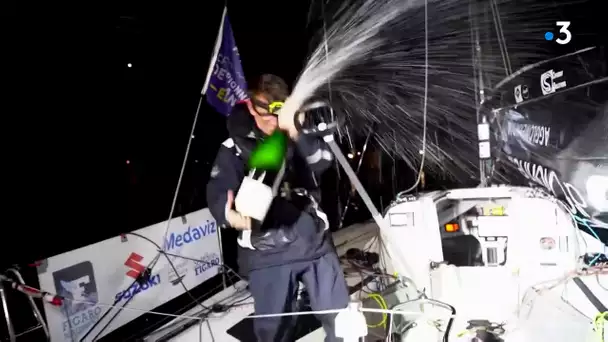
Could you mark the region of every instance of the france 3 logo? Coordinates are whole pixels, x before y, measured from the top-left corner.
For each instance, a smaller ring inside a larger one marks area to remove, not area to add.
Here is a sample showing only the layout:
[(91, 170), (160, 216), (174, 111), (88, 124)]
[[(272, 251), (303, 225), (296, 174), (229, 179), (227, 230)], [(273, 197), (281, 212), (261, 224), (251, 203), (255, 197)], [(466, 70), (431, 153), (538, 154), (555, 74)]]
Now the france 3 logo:
[[(561, 45), (568, 44), (572, 39), (572, 34), (570, 30), (569, 30), (571, 23), (570, 21), (557, 21), (555, 25), (559, 27), (559, 34), (555, 42)], [(544, 35), (545, 40), (550, 41), (554, 40), (556, 35), (552, 31), (547, 31)]]

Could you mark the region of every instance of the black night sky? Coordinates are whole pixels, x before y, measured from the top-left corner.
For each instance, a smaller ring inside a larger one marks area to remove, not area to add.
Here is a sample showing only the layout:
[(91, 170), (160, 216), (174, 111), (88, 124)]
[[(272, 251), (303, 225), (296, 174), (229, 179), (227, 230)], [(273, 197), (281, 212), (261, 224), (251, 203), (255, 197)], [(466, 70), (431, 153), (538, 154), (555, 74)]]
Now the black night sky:
[[(211, 56), (224, 2), (192, 2), (174, 5), (136, 1), (123, 2), (107, 2), (102, 5), (47, 5), (33, 6), (4, 4), (1, 12), (3, 101), (4, 181), (3, 193), (6, 201), (3, 240), (13, 248), (4, 250), (1, 260), (7, 264), (34, 261), (167, 219), (189, 132)], [(272, 1), (236, 1), (228, 3), (228, 11), (246, 76), (251, 78), (263, 73), (274, 73), (293, 83), (304, 63), (314, 34), (318, 32), (320, 11), (308, 1)], [(226, 136), (223, 118), (204, 102), (175, 214), (182, 214), (204, 207), (204, 187), (216, 149)], [(605, 31), (590, 16), (601, 11), (588, 10), (591, 6), (582, 6), (583, 13), (564, 12), (549, 22), (565, 17), (586, 30)]]
[[(192, 2), (180, 5), (154, 4), (139, 1), (104, 3), (100, 8), (37, 8), (5, 7), (7, 20), (3, 20), (3, 48), (5, 96), (11, 109), (4, 115), (5, 161), (10, 175), (5, 180), (5, 194), (10, 205), (6, 215), (15, 219), (19, 228), (7, 229), (6, 240), (23, 247), (37, 244), (36, 249), (27, 248), (3, 253), (2, 260), (8, 263), (26, 262), (53, 255), (167, 219), (200, 93), (208, 67), (223, 8), (224, 2)], [(307, 32), (308, 1), (284, 2), (230, 2), (229, 14), (246, 74), (250, 78), (269, 71), (293, 82), (305, 60), (311, 33)], [(177, 209), (177, 215), (205, 207), (203, 189), (217, 148), (226, 137), (224, 118), (204, 102)]]

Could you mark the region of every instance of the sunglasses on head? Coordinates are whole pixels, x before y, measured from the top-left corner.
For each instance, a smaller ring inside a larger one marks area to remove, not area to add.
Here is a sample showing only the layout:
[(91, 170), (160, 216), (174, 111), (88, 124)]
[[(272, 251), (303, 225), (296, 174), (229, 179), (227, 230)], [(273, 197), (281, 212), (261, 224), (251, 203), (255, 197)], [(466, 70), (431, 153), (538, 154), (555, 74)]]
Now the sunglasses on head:
[(263, 108), (263, 109), (267, 110), (268, 113), (257, 113), (262, 116), (269, 115), (278, 115), (280, 111), (284, 104), (284, 102), (278, 101), (271, 102), (270, 104), (265, 103), (255, 99), (251, 99), (252, 104), (253, 104), (257, 107)]

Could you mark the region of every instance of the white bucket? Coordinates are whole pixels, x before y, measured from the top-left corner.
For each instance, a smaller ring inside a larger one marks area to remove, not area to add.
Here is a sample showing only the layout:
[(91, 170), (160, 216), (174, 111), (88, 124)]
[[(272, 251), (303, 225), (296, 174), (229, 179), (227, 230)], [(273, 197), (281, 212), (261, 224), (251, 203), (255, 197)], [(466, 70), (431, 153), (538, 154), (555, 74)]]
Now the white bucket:
[(274, 197), (271, 187), (262, 182), (266, 174), (264, 171), (262, 174), (257, 180), (253, 178), (254, 170), (252, 170), (243, 180), (235, 198), (235, 209), (241, 214), (252, 218), (261, 222), (263, 221), (272, 203)]

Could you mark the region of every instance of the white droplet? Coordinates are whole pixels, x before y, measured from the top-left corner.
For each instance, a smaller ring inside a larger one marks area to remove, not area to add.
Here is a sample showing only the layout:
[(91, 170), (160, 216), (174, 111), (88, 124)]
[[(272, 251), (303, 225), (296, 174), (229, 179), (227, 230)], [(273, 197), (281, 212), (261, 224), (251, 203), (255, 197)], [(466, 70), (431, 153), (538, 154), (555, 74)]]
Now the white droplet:
[(129, 69), (130, 68), (132, 67), (132, 63), (128, 63), (127, 65)]
[(348, 153), (347, 156), (349, 159), (353, 159), (354, 157), (355, 156), (351, 153)]
[(588, 201), (594, 207), (601, 212), (608, 210), (608, 176), (598, 175), (593, 175), (588, 178), (586, 182), (586, 186)]

